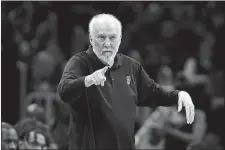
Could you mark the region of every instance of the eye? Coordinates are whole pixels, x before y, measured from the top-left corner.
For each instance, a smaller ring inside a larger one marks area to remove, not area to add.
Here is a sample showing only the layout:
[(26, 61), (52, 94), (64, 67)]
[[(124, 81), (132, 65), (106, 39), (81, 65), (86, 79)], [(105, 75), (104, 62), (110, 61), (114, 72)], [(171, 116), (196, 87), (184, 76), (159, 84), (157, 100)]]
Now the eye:
[(114, 41), (116, 38), (116, 36), (111, 36), (110, 39), (112, 41)]
[(101, 35), (99, 35), (98, 38), (100, 41), (104, 41), (105, 40), (105, 36)]

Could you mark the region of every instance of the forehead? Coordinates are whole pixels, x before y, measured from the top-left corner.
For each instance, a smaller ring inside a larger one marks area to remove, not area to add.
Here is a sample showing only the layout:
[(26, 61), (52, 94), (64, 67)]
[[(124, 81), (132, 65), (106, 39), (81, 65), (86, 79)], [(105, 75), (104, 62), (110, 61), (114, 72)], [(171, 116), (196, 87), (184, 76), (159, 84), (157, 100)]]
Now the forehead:
[(15, 129), (11, 128), (12, 129), (2, 129), (2, 139), (13, 139), (17, 140), (18, 138), (17, 134)]
[(114, 21), (106, 20), (97, 20), (93, 25), (93, 31), (95, 35), (104, 34), (118, 34), (119, 32), (119, 28), (118, 24)]

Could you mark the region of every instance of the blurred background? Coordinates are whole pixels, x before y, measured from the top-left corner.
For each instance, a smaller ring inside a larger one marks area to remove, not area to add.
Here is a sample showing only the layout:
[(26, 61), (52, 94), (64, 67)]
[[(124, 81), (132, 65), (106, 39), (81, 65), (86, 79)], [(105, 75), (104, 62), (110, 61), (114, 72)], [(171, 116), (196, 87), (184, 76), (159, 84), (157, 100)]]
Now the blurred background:
[[(169, 149), (179, 148), (180, 150), (189, 146), (196, 149), (203, 149), (210, 146), (214, 149), (223, 149), (224, 105), (224, 74), (225, 26), (224, 22), (225, 14), (225, 3), (212, 1), (198, 2), (90, 2), (30, 1), (1, 1), (1, 56), (2, 81), (1, 114), (2, 122), (6, 122), (16, 127), (28, 119), (32, 119), (45, 125), (49, 133), (51, 146), (59, 148), (67, 148), (67, 133), (69, 117), (69, 107), (58, 98), (56, 87), (61, 77), (65, 64), (71, 56), (79, 52), (86, 50), (89, 44), (88, 35), (88, 23), (92, 16), (99, 13), (112, 13), (121, 20), (123, 27), (123, 38), (120, 48), (120, 52), (133, 58), (143, 65), (150, 77), (166, 89), (175, 89), (186, 90), (192, 96), (196, 109), (196, 115), (195, 122), (191, 125), (186, 125), (184, 113), (177, 113), (176, 108), (137, 108), (137, 116), (135, 129), (137, 142), (136, 146), (140, 149), (160, 148)], [(199, 143), (193, 143), (193, 139), (198, 139)]]

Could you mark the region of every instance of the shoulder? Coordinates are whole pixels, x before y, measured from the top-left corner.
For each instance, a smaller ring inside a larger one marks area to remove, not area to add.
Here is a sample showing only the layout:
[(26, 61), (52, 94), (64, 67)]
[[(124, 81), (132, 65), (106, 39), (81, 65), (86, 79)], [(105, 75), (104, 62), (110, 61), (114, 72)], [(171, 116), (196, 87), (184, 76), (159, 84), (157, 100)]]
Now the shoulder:
[(84, 60), (88, 58), (87, 53), (84, 51), (77, 53), (72, 56), (69, 60), (70, 61), (71, 60), (76, 61), (80, 61)]
[(85, 52), (80, 52), (76, 54), (73, 55), (67, 62), (65, 66), (65, 70), (79, 68), (85, 68), (86, 66), (86, 60), (88, 59), (87, 56), (86, 52), (84, 51)]
[(121, 53), (118, 54), (121, 56), (122, 60), (124, 66), (131, 66), (133, 68), (139, 69), (141, 66), (141, 64), (134, 59), (128, 56)]
[(69, 59), (67, 62), (67, 64), (72, 64), (76, 63), (77, 65), (77, 63), (81, 64), (85, 64), (85, 60), (89, 59), (88, 58), (88, 57), (85, 51), (81, 52), (75, 54), (70, 58)]

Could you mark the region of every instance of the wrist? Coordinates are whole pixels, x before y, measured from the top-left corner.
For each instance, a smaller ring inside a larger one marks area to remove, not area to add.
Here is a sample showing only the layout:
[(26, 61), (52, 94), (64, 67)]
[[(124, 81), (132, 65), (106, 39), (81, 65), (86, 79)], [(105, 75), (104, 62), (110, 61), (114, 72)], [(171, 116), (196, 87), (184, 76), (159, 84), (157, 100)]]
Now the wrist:
[(91, 86), (90, 79), (90, 75), (89, 75), (85, 77), (84, 81), (85, 87), (90, 87)]

